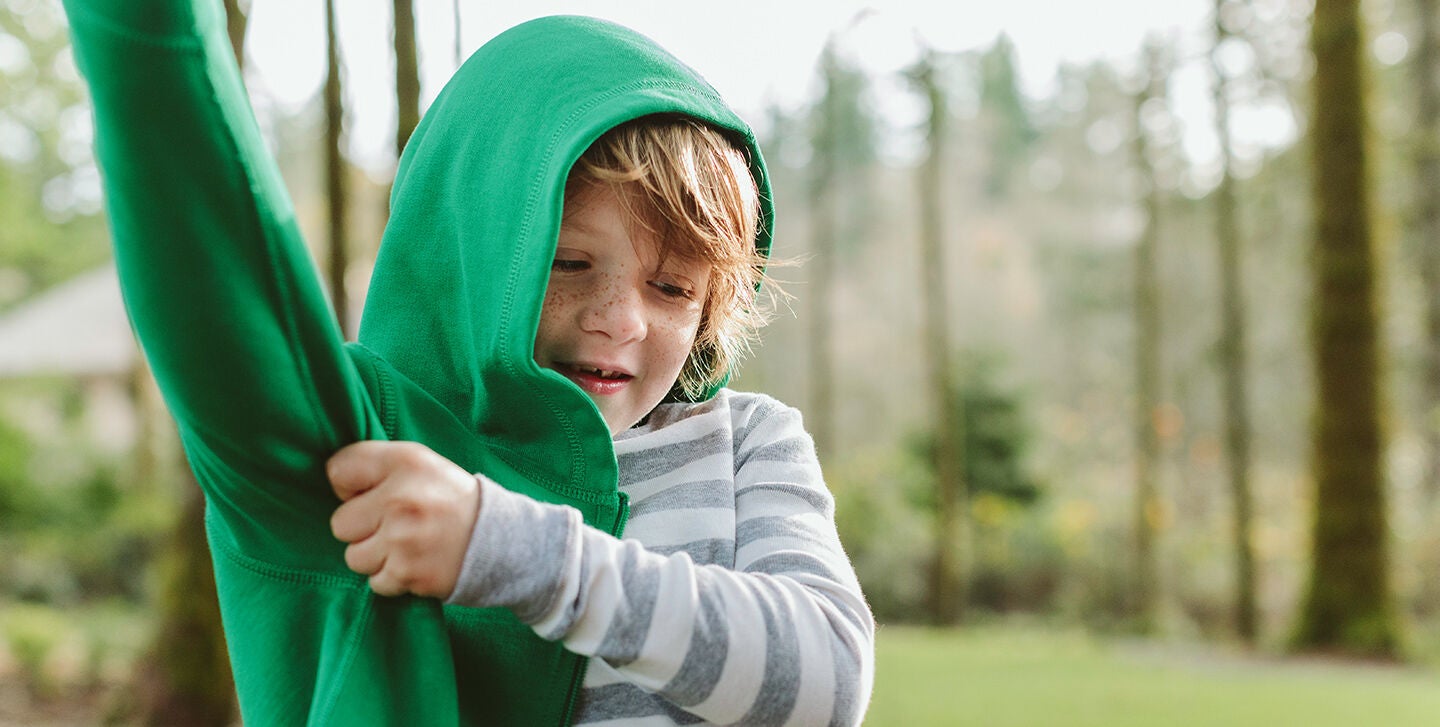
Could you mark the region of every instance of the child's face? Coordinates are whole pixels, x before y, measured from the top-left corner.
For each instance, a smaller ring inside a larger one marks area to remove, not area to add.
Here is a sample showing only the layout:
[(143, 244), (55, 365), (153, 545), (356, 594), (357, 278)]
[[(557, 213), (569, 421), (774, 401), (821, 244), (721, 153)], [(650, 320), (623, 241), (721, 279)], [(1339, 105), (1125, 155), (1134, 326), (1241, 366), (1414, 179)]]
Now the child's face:
[(593, 398), (613, 435), (633, 426), (662, 400), (675, 383), (694, 344), (708, 290), (710, 264), (670, 257), (661, 265), (655, 237), (637, 225), (628, 225), (616, 192), (601, 185), (576, 195), (568, 201), (536, 337), (535, 358), (538, 364), (563, 374)]

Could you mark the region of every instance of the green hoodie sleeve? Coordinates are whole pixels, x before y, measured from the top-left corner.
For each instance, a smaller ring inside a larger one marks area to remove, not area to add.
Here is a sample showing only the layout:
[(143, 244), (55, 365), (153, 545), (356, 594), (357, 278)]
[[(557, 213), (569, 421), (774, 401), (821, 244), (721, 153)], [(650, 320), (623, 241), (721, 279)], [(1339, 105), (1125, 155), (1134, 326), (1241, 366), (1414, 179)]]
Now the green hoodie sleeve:
[(264, 147), (226, 36), (220, 3), (207, 0), (65, 0), (78, 64), (90, 84), (96, 123), (96, 140), (123, 294), (139, 340), (180, 429), (193, 468), (239, 550), (269, 562), (334, 569), (340, 544), (328, 536), (328, 518), (335, 504), (324, 477), (323, 462), (338, 447), (362, 437), (383, 436), (322, 291), (276, 167)]

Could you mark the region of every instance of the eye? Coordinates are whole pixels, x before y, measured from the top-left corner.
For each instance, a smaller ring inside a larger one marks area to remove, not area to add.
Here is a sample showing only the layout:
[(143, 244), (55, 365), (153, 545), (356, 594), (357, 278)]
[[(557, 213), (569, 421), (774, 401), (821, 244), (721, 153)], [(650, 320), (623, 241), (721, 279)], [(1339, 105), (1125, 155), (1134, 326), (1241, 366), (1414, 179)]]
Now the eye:
[(552, 270), (556, 272), (579, 272), (588, 269), (590, 265), (588, 261), (580, 259), (567, 259), (555, 258), (552, 263)]
[(691, 289), (662, 280), (653, 280), (648, 283), (663, 295), (669, 298), (688, 300), (693, 300), (695, 294)]

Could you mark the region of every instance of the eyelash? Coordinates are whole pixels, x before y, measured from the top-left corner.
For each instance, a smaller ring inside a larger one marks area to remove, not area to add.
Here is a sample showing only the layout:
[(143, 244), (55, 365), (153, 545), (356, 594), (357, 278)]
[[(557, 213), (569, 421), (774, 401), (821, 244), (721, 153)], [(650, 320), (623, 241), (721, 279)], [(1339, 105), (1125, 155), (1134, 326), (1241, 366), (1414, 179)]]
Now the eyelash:
[(583, 260), (575, 260), (555, 259), (552, 263), (552, 270), (560, 272), (579, 272), (588, 269), (589, 263)]
[(667, 297), (678, 299), (693, 300), (693, 291), (682, 287), (660, 281), (651, 281), (649, 284)]

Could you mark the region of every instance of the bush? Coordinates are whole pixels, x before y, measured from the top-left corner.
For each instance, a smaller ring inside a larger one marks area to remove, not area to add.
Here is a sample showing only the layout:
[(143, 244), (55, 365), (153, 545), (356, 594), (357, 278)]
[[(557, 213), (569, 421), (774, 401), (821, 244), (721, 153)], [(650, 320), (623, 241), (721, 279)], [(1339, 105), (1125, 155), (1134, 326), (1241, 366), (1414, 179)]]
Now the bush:
[(915, 489), (914, 481), (927, 475), (919, 462), (902, 450), (871, 450), (859, 452), (827, 468), (827, 481), (837, 500), (836, 520), (841, 539), (854, 565), (866, 597), (877, 617), (885, 621), (914, 621), (922, 619), (925, 593), (925, 566), (931, 547), (931, 519), (906, 495)]
[(19, 668), (21, 677), (32, 696), (38, 699), (52, 699), (60, 693), (61, 681), (50, 665), (52, 655), (57, 653), (61, 644), (73, 639), (73, 632), (67, 620), (53, 609), (33, 604), (18, 604), (7, 609), (0, 620), (0, 629), (6, 646)]
[(1056, 533), (1049, 526), (1041, 509), (1024, 506), (994, 495), (980, 495), (972, 504), (972, 519), (975, 529), (975, 552), (970, 592), (970, 605), (983, 610), (999, 613), (1047, 613), (1055, 609), (1067, 565), (1064, 553)]

